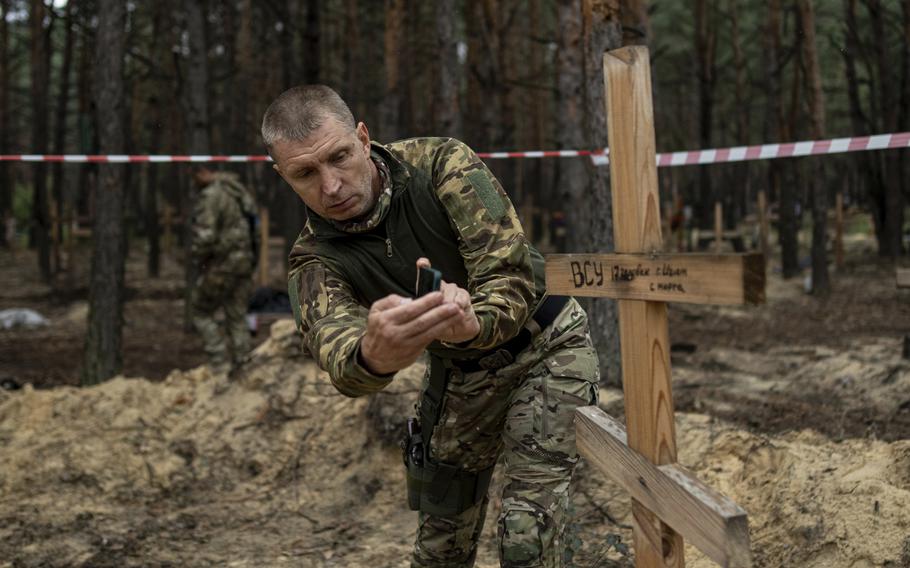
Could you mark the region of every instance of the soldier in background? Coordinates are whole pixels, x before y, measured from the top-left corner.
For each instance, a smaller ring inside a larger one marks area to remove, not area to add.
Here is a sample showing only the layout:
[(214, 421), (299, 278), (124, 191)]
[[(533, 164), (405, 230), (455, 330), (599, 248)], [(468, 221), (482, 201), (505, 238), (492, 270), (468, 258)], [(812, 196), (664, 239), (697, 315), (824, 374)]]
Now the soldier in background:
[[(204, 348), (216, 372), (228, 372), (246, 361), (250, 347), (249, 331), (245, 317), (252, 284), (251, 276), (255, 267), (257, 254), (255, 221), (257, 212), (254, 199), (240, 183), (235, 173), (215, 172), (206, 167), (199, 167), (194, 172), (194, 181), (201, 190), (194, 212), (193, 227), (192, 255), (198, 274), (192, 302), (194, 326), (202, 337)], [(223, 324), (216, 320), (216, 312), (220, 307), (224, 312)]]
[[(512, 203), (487, 166), (464, 143), (448, 138), (418, 138), (381, 145), (370, 141), (366, 124), (356, 123), (348, 107), (333, 90), (319, 85), (292, 88), (273, 102), (264, 115), (262, 134), (277, 171), (306, 204), (309, 218), (290, 254), (289, 293), (304, 343), (341, 393), (352, 397), (375, 393), (390, 384), (398, 371), (414, 363), (426, 350), (431, 357), (417, 419), (411, 419), (405, 446), (409, 507), (420, 511), (412, 567), (472, 567), (487, 508), (487, 490), (494, 465), (502, 454), (506, 480), (498, 525), (500, 560), (503, 567), (562, 566), (571, 476), (578, 459), (573, 418), (575, 408), (597, 402), (598, 365), (585, 313), (573, 299), (546, 295), (543, 256), (527, 242)], [(430, 264), (444, 275), (440, 291), (413, 298), (417, 270)]]

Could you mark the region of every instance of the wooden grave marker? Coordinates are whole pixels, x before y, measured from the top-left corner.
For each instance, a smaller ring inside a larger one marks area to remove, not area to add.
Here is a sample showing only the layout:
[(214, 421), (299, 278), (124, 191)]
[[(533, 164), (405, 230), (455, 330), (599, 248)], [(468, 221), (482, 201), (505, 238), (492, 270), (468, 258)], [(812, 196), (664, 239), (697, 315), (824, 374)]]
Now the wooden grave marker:
[(707, 255), (661, 254), (661, 232), (648, 49), (636, 45), (605, 53), (604, 66), (616, 254), (547, 255), (547, 286), (550, 293), (606, 297), (618, 299), (626, 422), (626, 428), (594, 405), (576, 410), (577, 441), (580, 453), (629, 492), (632, 498), (635, 561), (638, 568), (684, 567), (683, 536), (721, 566), (751, 566), (747, 513), (732, 501), (708, 487), (677, 463), (676, 442), (670, 366), (666, 301), (678, 301), (705, 304), (761, 303), (764, 299), (765, 276), (763, 255)]

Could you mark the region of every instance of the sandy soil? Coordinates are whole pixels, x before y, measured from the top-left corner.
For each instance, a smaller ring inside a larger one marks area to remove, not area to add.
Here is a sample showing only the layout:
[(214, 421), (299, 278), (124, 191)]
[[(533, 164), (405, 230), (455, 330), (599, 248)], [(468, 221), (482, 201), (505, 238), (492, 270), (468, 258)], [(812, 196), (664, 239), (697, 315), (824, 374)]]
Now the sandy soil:
[[(0, 374), (50, 387), (0, 391), (0, 567), (407, 566), (416, 518), (405, 508), (397, 428), (416, 400), (420, 365), (401, 373), (386, 394), (351, 401), (339, 395), (300, 349), (290, 322), (277, 322), (249, 365), (232, 382), (189, 359), (200, 355), (170, 325), (157, 329), (160, 344), (186, 347), (187, 360), (164, 346), (155, 363), (180, 368), (161, 377), (119, 378), (93, 388), (72, 388), (76, 375), (57, 359), (81, 350), (77, 324), (67, 327), (67, 313), (80, 322), (78, 297), (55, 303), (47, 293), (9, 294), (10, 285), (28, 276), (4, 271), (0, 308), (25, 301), (55, 318), (52, 329), (0, 332)], [(748, 308), (670, 307), (680, 462), (748, 510), (755, 565), (763, 567), (910, 567), (910, 363), (900, 357), (902, 335), (910, 330), (910, 293), (894, 290), (893, 268), (876, 262), (864, 242), (853, 247), (847, 268), (834, 276), (835, 292), (825, 302), (804, 294), (801, 282), (783, 282), (771, 275), (768, 305)], [(572, 539), (575, 565), (585, 567), (630, 566), (631, 538), (628, 497), (589, 465), (581, 465), (573, 505)], [(160, 297), (139, 287), (127, 310), (173, 311), (180, 300)], [(477, 566), (497, 566), (491, 521), (484, 536)], [(47, 345), (53, 339), (54, 350), (43, 348), (43, 360), (7, 358), (22, 345)], [(600, 405), (613, 415), (622, 416), (621, 392), (605, 391)], [(687, 548), (688, 566), (712, 566), (695, 549)], [(142, 367), (127, 351), (126, 364)]]

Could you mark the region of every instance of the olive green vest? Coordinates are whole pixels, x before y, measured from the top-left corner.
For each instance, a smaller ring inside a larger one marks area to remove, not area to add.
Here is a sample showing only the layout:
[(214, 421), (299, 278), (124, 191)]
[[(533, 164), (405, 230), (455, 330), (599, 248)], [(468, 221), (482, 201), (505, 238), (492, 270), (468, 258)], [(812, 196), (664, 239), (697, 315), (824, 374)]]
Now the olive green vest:
[[(468, 275), (458, 248), (458, 238), (445, 208), (437, 195), (429, 174), (394, 156), (387, 148), (374, 143), (371, 151), (388, 165), (391, 175), (392, 193), (391, 204), (385, 217), (374, 230), (361, 233), (346, 233), (308, 209), (309, 223), (316, 241), (315, 254), (332, 270), (337, 273), (351, 286), (358, 302), (366, 307), (391, 293), (413, 298), (417, 274), (415, 261), (422, 256), (428, 258), (434, 268), (441, 271), (444, 280), (468, 290)], [(536, 290), (536, 304), (545, 294), (544, 258), (534, 247), (530, 247)], [(469, 358), (481, 352), (476, 350), (452, 349), (435, 342), (428, 351), (442, 358)]]

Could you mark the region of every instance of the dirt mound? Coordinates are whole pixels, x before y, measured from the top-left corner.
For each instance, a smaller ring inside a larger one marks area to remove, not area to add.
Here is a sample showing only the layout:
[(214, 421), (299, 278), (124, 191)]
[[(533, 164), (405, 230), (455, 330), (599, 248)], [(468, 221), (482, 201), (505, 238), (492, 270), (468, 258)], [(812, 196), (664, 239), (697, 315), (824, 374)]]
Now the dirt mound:
[[(201, 566), (406, 566), (416, 523), (404, 503), (403, 473), (395, 440), (396, 424), (416, 400), (420, 364), (402, 373), (386, 394), (354, 401), (337, 394), (326, 377), (300, 352), (292, 323), (279, 322), (272, 326), (272, 337), (255, 351), (252, 363), (234, 378), (212, 375), (207, 367), (171, 374), (163, 383), (122, 377), (93, 388), (25, 389), (0, 395), (0, 567)], [(756, 435), (708, 415), (678, 414), (680, 461), (749, 510), (756, 566), (910, 566), (910, 442), (884, 442), (857, 439), (835, 442), (809, 430), (776, 437)], [(629, 527), (628, 500), (613, 483), (583, 464), (574, 505), (573, 544), (577, 566), (628, 566)], [(477, 565), (497, 566), (490, 521)], [(693, 550), (687, 551), (691, 567), (712, 565)], [(603, 406), (616, 411), (618, 392), (605, 392)], [(860, 377), (869, 369), (850, 369)]]

